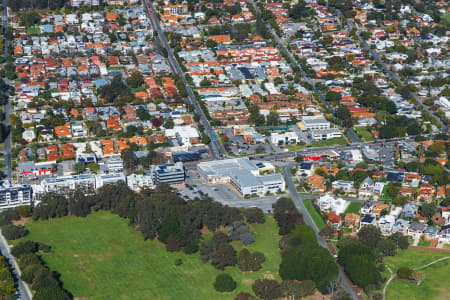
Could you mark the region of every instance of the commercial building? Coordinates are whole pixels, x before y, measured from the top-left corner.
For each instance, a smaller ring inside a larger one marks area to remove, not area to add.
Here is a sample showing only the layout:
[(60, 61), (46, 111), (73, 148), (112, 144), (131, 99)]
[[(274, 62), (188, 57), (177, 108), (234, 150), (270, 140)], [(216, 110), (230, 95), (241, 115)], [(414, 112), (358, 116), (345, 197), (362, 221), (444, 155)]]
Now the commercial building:
[(175, 184), (184, 182), (185, 178), (185, 170), (182, 162), (176, 162), (175, 164), (159, 165), (150, 165), (150, 172), (152, 176), (153, 182), (155, 184), (162, 182), (165, 182), (171, 184)]
[(335, 138), (339, 138), (342, 136), (342, 132), (337, 128), (330, 128), (326, 129), (317, 129), (311, 130), (311, 138), (316, 141), (321, 140), (326, 140)]
[(11, 182), (7, 180), (2, 180), (0, 183), (0, 209), (5, 209), (19, 206), (24, 205), (31, 205), (32, 197), (32, 190), (29, 185), (21, 184), (11, 184)]
[(274, 132), (276, 133), (271, 133), (271, 140), (272, 144), (278, 145), (291, 144), (296, 144), (299, 142), (299, 138), (295, 132), (290, 132), (278, 133)]
[(315, 116), (306, 116), (302, 117), (302, 121), (297, 123), (298, 127), (303, 131), (314, 130), (318, 130), (329, 129), (330, 127), (330, 122), (325, 119), (322, 115), (319, 115)]
[(30, 177), (35, 177), (40, 176), (49, 175), (53, 174), (53, 164), (56, 164), (56, 161), (50, 162), (44, 162), (36, 163), (32, 161), (28, 161), (24, 162), (19, 162), (18, 166), (19, 172), (23, 174), (23, 176)]
[(285, 181), (282, 175), (278, 173), (262, 174), (268, 172), (273, 172), (274, 168), (271, 164), (255, 161), (251, 161), (245, 158), (241, 158), (237, 159), (230, 159), (218, 161), (201, 162), (197, 167), (199, 175), (203, 177), (208, 183), (231, 183), (243, 197), (255, 194), (260, 196), (269, 193), (281, 192), (285, 191)]

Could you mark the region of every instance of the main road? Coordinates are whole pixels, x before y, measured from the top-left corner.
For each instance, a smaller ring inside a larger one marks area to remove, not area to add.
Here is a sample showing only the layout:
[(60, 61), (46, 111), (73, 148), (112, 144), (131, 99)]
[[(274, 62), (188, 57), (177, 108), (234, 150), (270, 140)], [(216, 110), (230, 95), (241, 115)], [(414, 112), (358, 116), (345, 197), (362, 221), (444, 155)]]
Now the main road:
[[(9, 118), (11, 111), (10, 103), (9, 98), (9, 91), (5, 91), (5, 95), (4, 114), (5, 117), (4, 122), (4, 126), (7, 131), (7, 135), (4, 141), (4, 147), (3, 151), (4, 155), (5, 174), (9, 180), (11, 178), (11, 135), (10, 130), (11, 126)], [(7, 57), (9, 48), (6, 31), (8, 27), (8, 20), (7, 7), (6, 0), (2, 0), (3, 12), (2, 16), (3, 26), (3, 36), (4, 52), (4, 56)], [(5, 78), (3, 80), (9, 85), (9, 81)]]
[(148, 0), (144, 0), (144, 8), (150, 20), (153, 29), (161, 43), (167, 51), (168, 56), (167, 58), (171, 69), (173, 73), (178, 75), (182, 80), (185, 86), (187, 93), (187, 97), (186, 97), (188, 104), (193, 105), (196, 112), (199, 116), (199, 123), (205, 128), (204, 133), (208, 135), (211, 139), (209, 146), (211, 154), (213, 160), (224, 158), (225, 154), (219, 141), (205, 114), (199, 104), (194, 94), (190, 85), (187, 81), (181, 68), (161, 28), (157, 14), (152, 2)]

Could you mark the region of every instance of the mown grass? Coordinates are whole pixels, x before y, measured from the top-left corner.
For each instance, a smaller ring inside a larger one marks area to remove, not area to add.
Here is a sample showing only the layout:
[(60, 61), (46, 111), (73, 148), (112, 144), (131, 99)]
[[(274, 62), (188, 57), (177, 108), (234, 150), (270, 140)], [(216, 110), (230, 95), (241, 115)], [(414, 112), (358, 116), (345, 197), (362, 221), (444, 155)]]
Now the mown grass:
[[(241, 273), (237, 266), (227, 267), (224, 273), (230, 274), (238, 284), (235, 292), (222, 294), (215, 291), (213, 285), (216, 275), (223, 272), (200, 260), (199, 254), (187, 255), (181, 252), (168, 253), (163, 245), (151, 240), (144, 241), (141, 234), (127, 224), (126, 220), (107, 212), (96, 212), (85, 218), (67, 217), (45, 221), (30, 221), (25, 224), (31, 233), (23, 239), (39, 241), (51, 245), (53, 252), (41, 256), (51, 269), (60, 273), (64, 287), (76, 297), (88, 297), (88, 299), (233, 299), (235, 295), (242, 291), (253, 293), (251, 287), (254, 281), (268, 276), (279, 280), (278, 269), (281, 260), (278, 242), (280, 238), (277, 225), (272, 216), (266, 216), (266, 223), (252, 226), (256, 242), (246, 247), (251, 251), (259, 250), (265, 254), (266, 260), (261, 270), (249, 273)], [(177, 267), (173, 263), (178, 258), (182, 258), (183, 264)], [(244, 247), (238, 242), (232, 242), (237, 251)]]
[[(407, 282), (395, 279), (391, 282), (387, 289), (386, 295), (386, 299), (447, 299), (450, 292), (450, 264), (450, 260), (445, 260), (418, 271), (425, 275), (424, 281), (418, 286), (413, 282)], [(396, 256), (384, 258), (384, 262), (395, 272), (402, 266), (407, 266), (411, 268), (416, 268), (422, 266), (442, 257), (450, 256), (449, 253), (415, 249), (399, 250)]]
[(305, 145), (301, 145), (295, 144), (293, 145), (288, 145), (287, 144), (286, 149), (288, 149), (288, 151), (295, 151), (300, 150), (305, 148)]
[(339, 138), (336, 138), (324, 141), (316, 141), (312, 143), (311, 142), (311, 147), (324, 147), (338, 145), (345, 145), (347, 144), (347, 140), (343, 137)]
[(359, 214), (360, 210), (362, 204), (359, 202), (351, 202), (347, 208), (344, 213), (346, 214), (348, 213), (352, 213)]
[(357, 134), (357, 136), (362, 138), (364, 142), (370, 142), (375, 140), (372, 134), (364, 127), (353, 127), (353, 131)]
[(307, 199), (303, 201), (304, 205), (311, 217), (314, 222), (320, 231), (323, 227), (325, 227), (325, 224), (323, 220), (320, 216), (315, 210), (313, 206), (312, 201), (311, 199)]

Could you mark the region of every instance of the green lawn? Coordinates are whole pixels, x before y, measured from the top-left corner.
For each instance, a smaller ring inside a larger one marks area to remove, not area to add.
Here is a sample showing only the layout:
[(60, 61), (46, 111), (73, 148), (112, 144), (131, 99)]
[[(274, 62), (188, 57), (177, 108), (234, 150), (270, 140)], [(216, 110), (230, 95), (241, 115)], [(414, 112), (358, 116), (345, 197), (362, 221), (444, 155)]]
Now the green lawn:
[(347, 140), (343, 137), (339, 138), (337, 138), (324, 141), (316, 141), (312, 143), (311, 142), (311, 147), (324, 147), (336, 145), (345, 145), (347, 144)]
[(346, 214), (348, 213), (352, 213), (359, 214), (361, 206), (361, 203), (359, 202), (351, 202), (347, 208), (344, 213)]
[(363, 141), (368, 142), (373, 141), (375, 140), (372, 134), (364, 127), (353, 127), (352, 129), (356, 134), (357, 136), (362, 138)]
[(324, 222), (320, 216), (315, 210), (313, 206), (312, 201), (311, 199), (307, 199), (303, 201), (303, 202), (308, 212), (311, 216), (312, 219), (319, 229), (319, 230), (326, 226)]
[[(237, 266), (226, 268), (225, 272), (231, 275), (237, 282), (237, 288), (233, 293), (221, 294), (214, 290), (213, 285), (216, 275), (222, 273), (207, 263), (202, 263), (198, 254), (188, 255), (181, 252), (168, 253), (163, 245), (150, 240), (144, 241), (141, 234), (131, 227), (127, 226), (127, 221), (108, 212), (96, 212), (85, 218), (67, 217), (45, 221), (30, 221), (25, 225), (31, 232), (25, 239), (43, 242), (52, 246), (53, 253), (43, 254), (43, 258), (50, 268), (60, 273), (64, 287), (76, 297), (87, 297), (91, 299), (231, 299), (241, 291), (251, 292), (251, 286), (254, 280), (272, 276), (279, 281), (278, 268), (281, 260), (278, 242), (280, 238), (277, 224), (270, 215), (265, 224), (258, 224), (253, 227), (256, 242), (248, 246), (249, 251), (259, 250), (265, 254), (266, 260), (259, 272), (241, 273)], [(174, 260), (180, 257), (183, 261), (182, 266), (174, 267)], [(233, 242), (237, 250), (243, 247), (239, 242)]]
[(286, 146), (286, 150), (287, 149), (290, 151), (295, 151), (300, 150), (305, 148), (305, 145), (300, 145), (296, 144), (294, 145), (290, 145)]
[(384, 200), (391, 201), (392, 201), (392, 197), (387, 193), (388, 185), (386, 184), (383, 188), (383, 189), (382, 193), (380, 197), (380, 201), (386, 201)]
[[(414, 283), (394, 279), (387, 288), (386, 299), (447, 299), (450, 292), (450, 264), (450, 260), (445, 260), (419, 271), (425, 275), (425, 280), (418, 286)], [(384, 258), (384, 262), (391, 267), (392, 271), (396, 272), (399, 267), (406, 266), (414, 268), (424, 265), (442, 257), (450, 256), (449, 253), (431, 251), (415, 249), (410, 249), (406, 250), (400, 250), (395, 257), (388, 257)]]
[(431, 244), (431, 242), (429, 241), (419, 241), (418, 246), (425, 247), (429, 247)]
[(31, 35), (35, 34), (36, 35), (40, 34), (40, 28), (38, 27), (28, 27), (26, 31), (27, 31), (27, 35)]

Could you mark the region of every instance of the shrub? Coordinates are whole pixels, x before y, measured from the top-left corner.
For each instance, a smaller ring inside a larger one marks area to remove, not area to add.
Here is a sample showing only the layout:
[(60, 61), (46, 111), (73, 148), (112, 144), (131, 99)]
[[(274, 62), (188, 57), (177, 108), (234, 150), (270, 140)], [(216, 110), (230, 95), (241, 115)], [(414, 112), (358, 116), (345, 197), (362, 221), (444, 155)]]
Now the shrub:
[(35, 264), (40, 264), (42, 263), (40, 259), (36, 254), (32, 253), (22, 254), (18, 259), (18, 263), (21, 268), (25, 268), (27, 266)]
[(220, 274), (219, 275), (218, 274), (214, 283), (214, 288), (219, 292), (228, 292), (233, 291), (236, 287), (236, 283), (229, 274)]
[(236, 300), (255, 300), (255, 296), (254, 298), (251, 294), (245, 292), (241, 292), (233, 299)]
[(410, 279), (414, 271), (408, 267), (404, 266), (406, 267), (400, 267), (397, 271), (397, 276), (402, 279)]
[(37, 243), (39, 244), (38, 246), (38, 250), (44, 252), (44, 253), (48, 253), (51, 252), (51, 246), (41, 243)]
[(2, 232), (5, 238), (9, 240), (15, 240), (20, 238), (28, 234), (30, 232), (23, 226), (15, 226), (11, 224), (12, 225), (7, 225), (3, 228)]
[(43, 268), (45, 268), (40, 264), (32, 264), (34, 265), (29, 265), (24, 268), (22, 272), (21, 279), (26, 282), (30, 284), (32, 283), (35, 276), (37, 272)]
[(198, 241), (191, 241), (185, 245), (183, 249), (183, 252), (187, 254), (191, 254), (196, 253), (199, 249), (199, 245)]
[(175, 237), (171, 235), (170, 235), (168, 239), (167, 238), (166, 250), (169, 252), (173, 252), (181, 250), (181, 244), (180, 240)]
[(25, 242), (21, 242), (14, 246), (11, 251), (11, 254), (17, 258), (21, 256), (22, 254), (33, 253), (37, 251), (38, 249), (38, 245), (36, 242), (32, 241), (23, 241)]
[(250, 208), (245, 211), (244, 214), (248, 223), (259, 223), (261, 224), (265, 222), (264, 214), (262, 210), (258, 208), (254, 207), (252, 208)]
[(16, 209), (8, 209), (6, 210), (1, 212), (0, 215), (0, 226), (4, 226), (11, 223), (12, 220), (17, 220), (20, 218), (18, 213)]
[(31, 207), (26, 205), (21, 206), (17, 207), (17, 211), (19, 216), (22, 217), (26, 218), (27, 217), (31, 217), (32, 213), (31, 211)]

